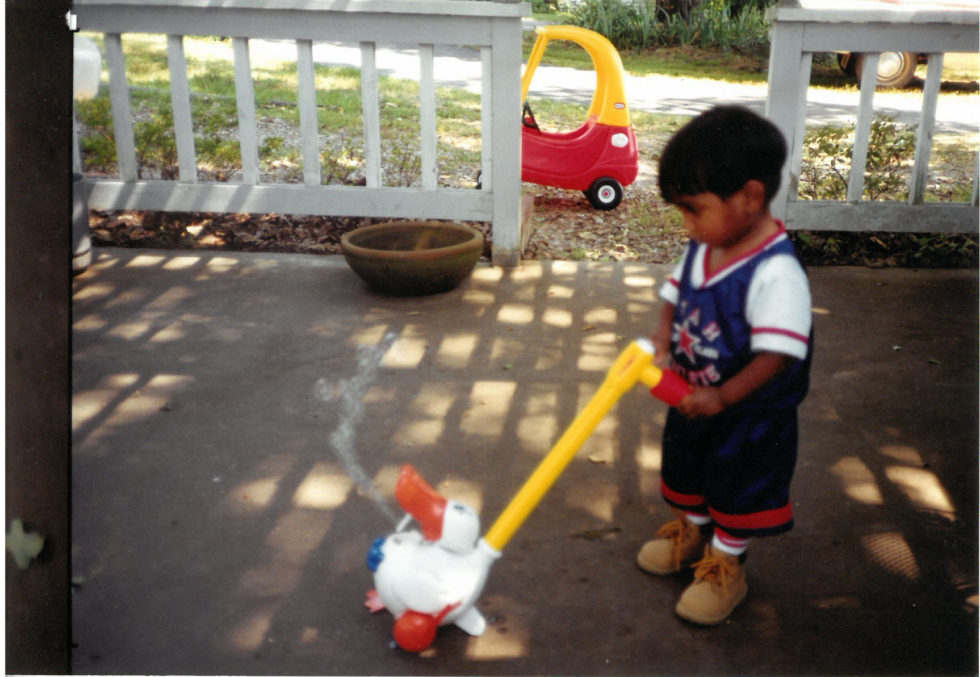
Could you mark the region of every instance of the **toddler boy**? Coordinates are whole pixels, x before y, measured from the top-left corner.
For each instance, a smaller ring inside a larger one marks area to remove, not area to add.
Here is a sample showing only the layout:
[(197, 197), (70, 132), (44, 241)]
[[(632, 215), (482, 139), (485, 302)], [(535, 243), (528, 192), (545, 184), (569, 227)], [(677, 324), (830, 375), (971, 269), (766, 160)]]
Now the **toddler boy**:
[(700, 115), (679, 130), (667, 145), (660, 160), (659, 184), (664, 200), (680, 208), (691, 242), (660, 295), (665, 303), (653, 339), (659, 355), (670, 356), (669, 366), (688, 380), (695, 390), (669, 412), (663, 436), (661, 494), (678, 517), (658, 530), (657, 538), (644, 544), (636, 559), (641, 569), (665, 576), (696, 562), (693, 582), (682, 594), (674, 610), (682, 619), (709, 626), (724, 621), (747, 596), (744, 557), (749, 538), (783, 533), (794, 525), (789, 490), (797, 452), (797, 407), (807, 394), (812, 353), (811, 306), (808, 281), (783, 224), (771, 216), (768, 205), (779, 186), (787, 146), (779, 130), (769, 121), (742, 107), (722, 105)]

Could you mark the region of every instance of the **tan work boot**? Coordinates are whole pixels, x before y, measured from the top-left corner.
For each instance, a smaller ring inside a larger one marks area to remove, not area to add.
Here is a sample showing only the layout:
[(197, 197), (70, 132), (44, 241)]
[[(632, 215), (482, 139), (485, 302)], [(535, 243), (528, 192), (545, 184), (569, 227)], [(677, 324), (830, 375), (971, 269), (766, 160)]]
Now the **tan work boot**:
[(705, 547), (704, 558), (696, 565), (694, 582), (683, 592), (674, 610), (683, 619), (702, 625), (714, 625), (724, 621), (747, 596), (747, 586), (744, 568), (738, 557), (713, 549), (710, 544)]
[(675, 510), (678, 519), (663, 525), (657, 532), (657, 538), (644, 544), (638, 554), (637, 559), (638, 566), (645, 571), (659, 575), (666, 575), (680, 571), (684, 566), (696, 560), (700, 553), (703, 537), (700, 528), (687, 520), (682, 512)]

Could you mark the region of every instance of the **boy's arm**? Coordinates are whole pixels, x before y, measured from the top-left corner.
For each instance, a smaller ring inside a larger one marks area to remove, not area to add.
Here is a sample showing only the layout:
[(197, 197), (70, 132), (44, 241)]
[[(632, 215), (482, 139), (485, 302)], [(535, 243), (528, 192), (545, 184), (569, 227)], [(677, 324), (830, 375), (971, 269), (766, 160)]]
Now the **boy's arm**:
[(672, 328), (674, 308), (674, 304), (664, 301), (657, 326), (651, 338), (655, 349), (655, 364), (662, 366), (666, 361), (670, 353), (670, 341)]
[(677, 407), (679, 412), (689, 418), (696, 418), (715, 415), (743, 400), (770, 381), (788, 366), (795, 359), (790, 356), (772, 352), (760, 352), (741, 371), (719, 387), (696, 387)]

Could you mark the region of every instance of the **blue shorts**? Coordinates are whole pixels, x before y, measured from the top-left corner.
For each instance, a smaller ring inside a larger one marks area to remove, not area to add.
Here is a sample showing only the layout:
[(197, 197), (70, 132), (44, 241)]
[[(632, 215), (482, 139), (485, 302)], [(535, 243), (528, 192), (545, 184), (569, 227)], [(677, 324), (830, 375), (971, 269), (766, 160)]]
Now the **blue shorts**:
[(798, 421), (796, 408), (726, 411), (714, 417), (695, 420), (688, 419), (672, 408), (669, 412), (664, 432), (662, 462), (662, 495), (669, 504), (686, 511), (710, 516), (716, 525), (733, 536), (743, 538), (773, 535), (790, 530), (794, 524), (789, 492), (797, 455)]

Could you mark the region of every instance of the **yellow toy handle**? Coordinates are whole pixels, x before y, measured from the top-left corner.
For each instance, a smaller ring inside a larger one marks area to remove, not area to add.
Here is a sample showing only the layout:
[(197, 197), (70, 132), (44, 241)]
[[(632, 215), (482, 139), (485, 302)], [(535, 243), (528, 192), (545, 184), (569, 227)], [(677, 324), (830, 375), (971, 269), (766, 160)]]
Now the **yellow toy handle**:
[(640, 381), (654, 390), (663, 380), (664, 372), (653, 364), (654, 350), (652, 343), (642, 338), (630, 344), (618, 357), (608, 372), (599, 389), (517, 493), (491, 528), (484, 540), (498, 552), (502, 550), (574, 457), (579, 449), (605, 415), (624, 393)]

